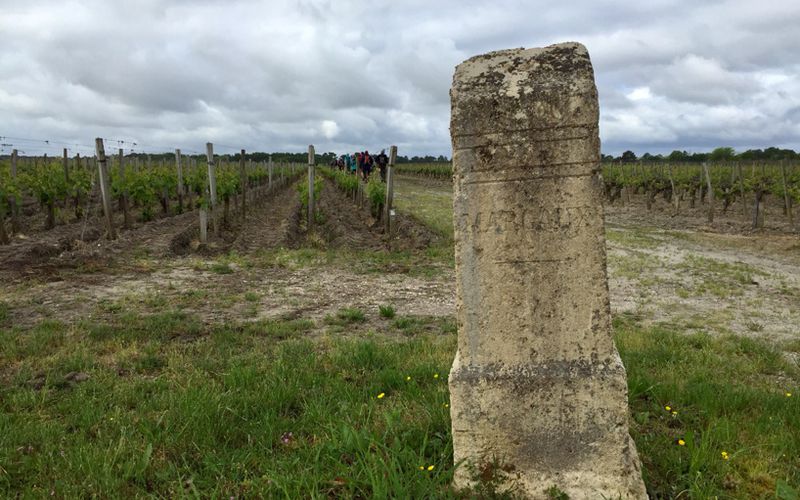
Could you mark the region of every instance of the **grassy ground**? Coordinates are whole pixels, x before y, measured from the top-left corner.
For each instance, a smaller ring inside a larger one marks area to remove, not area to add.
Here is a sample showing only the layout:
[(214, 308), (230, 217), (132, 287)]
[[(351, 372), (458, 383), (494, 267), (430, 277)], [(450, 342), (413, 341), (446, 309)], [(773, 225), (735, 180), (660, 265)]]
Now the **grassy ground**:
[(434, 180), (411, 176), (402, 176), (397, 179), (398, 188), (395, 194), (395, 205), (398, 210), (411, 214), (441, 234), (448, 241), (452, 241), (454, 230), (452, 219), (453, 208), (452, 201), (452, 185), (446, 181)]
[[(64, 497), (157, 495), (169, 497), (278, 495), (293, 498), (318, 495), (423, 497), (426, 492), (445, 491), (451, 471), (446, 379), (454, 338), (452, 333), (435, 332), (389, 346), (377, 333), (357, 340), (341, 340), (331, 334), (311, 343), (302, 337), (314, 324), (305, 320), (203, 326), (177, 312), (141, 317), (122, 313), (111, 325), (88, 321), (74, 326), (48, 321), (27, 332), (6, 330), (1, 341), (4, 366), (14, 366), (12, 377), (4, 382), (0, 421), (0, 492)], [(359, 315), (351, 310), (336, 317), (343, 325)]]
[[(374, 497), (454, 497), (448, 485), (453, 473), (446, 378), (455, 345), (454, 328), (427, 318), (385, 318), (384, 330), (413, 328), (398, 342), (378, 330), (344, 340), (340, 332), (364, 319), (364, 311), (346, 309), (324, 320), (326, 333), (312, 342), (303, 338), (317, 324), (303, 319), (203, 326), (178, 311), (142, 316), (121, 312), (112, 321), (65, 324), (48, 320), (27, 331), (4, 329), (0, 342), (4, 373), (0, 419), (0, 489), (8, 496), (16, 492), (63, 497), (98, 495), (224, 496), (247, 497), (252, 495)], [(616, 337), (629, 377), (633, 435), (645, 468), (645, 479), (652, 496), (766, 498), (800, 483), (800, 405), (794, 392), (800, 384), (800, 373), (769, 345), (740, 337), (713, 337), (703, 334), (685, 335), (666, 326), (643, 328), (634, 316), (615, 319)]]
[[(70, 316), (56, 309), (49, 318), (21, 326), (13, 321), (20, 303), (8, 292), (0, 303), (0, 497), (255, 497), (432, 498), (486, 497), (488, 489), (457, 495), (449, 486), (453, 471), (446, 376), (454, 353), (456, 335), (452, 317), (416, 314), (388, 302), (350, 304), (319, 314), (295, 288), (304, 286), (317, 303), (333, 290), (311, 280), (315, 274), (337, 273), (333, 284), (341, 287), (347, 267), (353, 279), (414, 280), (439, 280), (452, 258), (441, 253), (334, 252), (304, 249), (223, 256), (211, 262), (191, 263), (204, 280), (181, 282), (176, 291), (162, 284), (158, 290), (130, 288), (117, 300), (103, 300), (85, 314)], [(636, 309), (616, 314), (614, 335), (628, 373), (632, 433), (640, 455), (650, 498), (795, 498), (800, 484), (800, 375), (798, 340), (781, 344), (702, 326), (689, 329), (684, 321), (658, 321)], [(686, 258), (676, 272), (699, 276), (691, 285), (663, 275), (665, 262), (645, 252), (663, 246), (660, 232), (610, 230), (609, 242), (627, 253), (610, 255), (612, 280), (653, 271), (650, 286), (661, 294), (684, 287), (689, 296), (711, 297), (720, 304), (741, 296), (728, 294), (752, 280), (764, 281), (763, 268), (749, 264)], [(398, 205), (446, 235), (453, 233), (446, 185), (398, 182)], [(257, 285), (268, 280), (287, 303), (298, 302), (292, 313), (266, 318), (260, 314), (269, 291)], [(794, 296), (793, 283), (767, 291), (783, 300)], [(765, 291), (748, 291), (747, 300), (770, 300)], [(255, 314), (225, 316), (224, 311), (237, 307)], [(199, 314), (210, 303), (215, 309)]]

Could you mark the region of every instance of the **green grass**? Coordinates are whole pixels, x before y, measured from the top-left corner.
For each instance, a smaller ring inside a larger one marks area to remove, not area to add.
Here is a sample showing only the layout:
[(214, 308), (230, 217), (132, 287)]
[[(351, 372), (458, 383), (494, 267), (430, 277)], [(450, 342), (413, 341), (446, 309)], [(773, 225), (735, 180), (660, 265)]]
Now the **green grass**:
[(5, 302), (4, 301), (0, 301), (0, 325), (1, 325), (7, 321), (10, 315), (10, 309), (9, 305)]
[(752, 286), (755, 282), (755, 278), (759, 276), (767, 276), (764, 272), (753, 266), (740, 262), (730, 263), (706, 257), (689, 255), (677, 266), (696, 278), (697, 282), (691, 291), (696, 295), (712, 295), (722, 298), (730, 296), (740, 296), (744, 294), (748, 286)]
[[(56, 497), (117, 496), (307, 497), (332, 495), (349, 498), (446, 496), (452, 473), (446, 379), (432, 376), (448, 370), (455, 338), (434, 336), (391, 345), (377, 339), (313, 343), (299, 339), (276, 341), (275, 332), (302, 332), (311, 322), (299, 320), (207, 329), (192, 342), (175, 341), (181, 330), (147, 339), (120, 323), (112, 336), (95, 337), (86, 325), (43, 324), (31, 331), (3, 332), (2, 366), (10, 382), (2, 384), (0, 406), (0, 496), (49, 496), (51, 490)], [(70, 371), (87, 372), (87, 380), (76, 384), (60, 383)], [(136, 323), (178, 326), (173, 321), (140, 319)], [(45, 384), (37, 390), (28, 381), (44, 372)], [(15, 348), (21, 337), (33, 337)]]
[(606, 231), (606, 237), (607, 241), (615, 243), (626, 248), (637, 248), (654, 249), (658, 247), (662, 240), (653, 236), (654, 230), (650, 229), (637, 227), (633, 229), (609, 228)]
[(381, 317), (387, 319), (391, 319), (395, 317), (396, 312), (395, 308), (391, 305), (379, 305), (379, 313)]
[(262, 250), (247, 259), (248, 266), (259, 268), (277, 267), (293, 271), (301, 269), (330, 267), (345, 268), (349, 271), (360, 274), (374, 274), (399, 273), (414, 276), (431, 277), (439, 275), (454, 264), (453, 249), (436, 246), (420, 252), (404, 251), (327, 249), (312, 248)]
[[(169, 311), (146, 315), (119, 312), (103, 324), (90, 318), (73, 324), (47, 320), (30, 329), (0, 328), (0, 496), (82, 496), (339, 497), (449, 498), (456, 496), (449, 486), (453, 473), (446, 377), (455, 348), (455, 326), (452, 320), (420, 317), (396, 318), (416, 335), (391, 342), (379, 332), (348, 341), (325, 335), (312, 342), (304, 339), (315, 323), (305, 319), (262, 321), (207, 325), (182, 312)], [(628, 372), (633, 435), (644, 466), (645, 480), (652, 498), (769, 498), (800, 485), (800, 370), (767, 344), (734, 336), (685, 335), (666, 326), (643, 327), (633, 315), (615, 318), (616, 338)], [(359, 310), (342, 310), (336, 320), (358, 322)], [(86, 381), (69, 381), (73, 372), (89, 375)], [(474, 494), (490, 496), (485, 487)]]
[(331, 325), (345, 326), (350, 324), (364, 322), (366, 318), (363, 311), (357, 308), (342, 308), (334, 315), (327, 315), (325, 318), (325, 323)]
[[(673, 498), (680, 495), (692, 498), (773, 498), (780, 479), (795, 487), (800, 483), (800, 410), (795, 393), (800, 383), (800, 372), (797, 365), (788, 363), (779, 351), (762, 342), (742, 337), (699, 334), (689, 335), (661, 326), (645, 329), (629, 316), (615, 319), (617, 343), (628, 372), (630, 401), (633, 424), (631, 431), (644, 465), (645, 479), (651, 498)], [(728, 454), (728, 460), (723, 460), (722, 451)], [(682, 438), (686, 446), (675, 444)]]
[(608, 264), (610, 268), (615, 276), (621, 276), (631, 280), (644, 281), (653, 280), (657, 270), (664, 266), (657, 256), (640, 251), (632, 250), (623, 254), (611, 254), (608, 258)]
[(408, 177), (400, 177), (396, 179), (394, 205), (398, 210), (410, 214), (434, 230), (444, 238), (443, 246), (448, 246), (451, 250), (454, 232), (453, 221), (453, 213), (452, 184), (418, 178)]
[(401, 317), (396, 319), (393, 323), (394, 327), (399, 329), (409, 331), (415, 329), (419, 324), (419, 319), (412, 317)]
[(232, 274), (234, 271), (230, 264), (226, 262), (215, 262), (210, 266), (210, 270), (215, 273), (220, 274)]

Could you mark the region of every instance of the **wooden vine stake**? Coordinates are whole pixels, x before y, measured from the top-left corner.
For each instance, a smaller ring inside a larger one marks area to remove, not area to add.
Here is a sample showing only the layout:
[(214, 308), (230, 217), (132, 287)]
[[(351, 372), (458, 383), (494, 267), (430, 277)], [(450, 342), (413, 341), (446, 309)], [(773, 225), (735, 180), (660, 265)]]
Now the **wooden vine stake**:
[(211, 216), (213, 231), (215, 237), (219, 237), (219, 227), (217, 209), (217, 189), (215, 173), (215, 168), (213, 148), (213, 143), (206, 143), (207, 157), (208, 178), (209, 184), (209, 207), (211, 212)]
[(309, 231), (313, 225), (314, 219), (314, 211), (315, 201), (314, 197), (315, 169), (315, 151), (313, 145), (309, 145), (308, 150), (308, 224)]
[(123, 223), (125, 228), (131, 227), (131, 223), (129, 209), (129, 194), (126, 187), (125, 177), (124, 153), (122, 148), (118, 148), (119, 170), (120, 184), (122, 188), (120, 195), (120, 203), (123, 213), (124, 222)]
[(668, 172), (671, 188), (671, 193), (674, 209), (674, 215), (678, 215), (679, 211), (679, 197), (677, 191), (676, 193), (675, 185), (672, 172), (672, 164), (668, 162)]
[(273, 164), (272, 157), (270, 154), (269, 158), (268, 169), (268, 189), (272, 189), (273, 169)]
[(69, 185), (70, 180), (69, 177), (68, 154), (67, 148), (63, 148), (62, 162), (64, 173), (64, 174), (66, 185)]
[[(19, 232), (19, 207), (16, 196), (12, 196), (10, 199), (11, 217), (11, 228), (14, 233)], [(13, 148), (11, 158), (11, 177), (12, 183), (16, 184), (17, 174), (18, 151)]]
[(789, 196), (787, 184), (786, 173), (786, 166), (784, 161), (782, 159), (781, 164), (781, 173), (785, 207), (789, 222), (790, 230), (793, 226), (793, 217), (791, 200)]
[(99, 181), (101, 193), (103, 209), (105, 217), (109, 239), (116, 239), (111, 201), (111, 194), (109, 182), (109, 177), (107, 165), (107, 161), (104, 150), (103, 138), (95, 138), (95, 145), (99, 177)]
[(393, 198), (393, 172), (397, 154), (397, 147), (393, 144), (390, 148), (390, 152), (386, 175), (386, 196), (384, 206), (384, 228), (387, 235), (391, 235), (391, 222)]
[(240, 152), (239, 166), (241, 199), (241, 214), (242, 220), (246, 220), (246, 207), (247, 185), (247, 176), (245, 162), (245, 156), (246, 152), (244, 148)]
[(183, 213), (183, 199), (185, 192), (184, 182), (183, 177), (183, 171), (181, 157), (181, 150), (176, 148), (175, 153), (176, 162), (177, 184), (177, 191), (179, 207), (179, 213)]
[[(187, 208), (190, 210), (194, 209), (195, 207), (193, 196), (194, 196), (194, 186), (187, 182)], [(190, 157), (186, 163), (187, 171), (188, 176), (192, 177), (196, 171), (196, 160)]]
[(740, 195), (740, 199), (742, 207), (742, 215), (745, 220), (747, 219), (747, 204), (745, 198), (744, 188), (743, 175), (741, 163), (737, 162), (736, 166), (737, 170), (737, 174), (739, 185)]
[(703, 162), (702, 166), (704, 171), (707, 184), (708, 196), (708, 222), (709, 224), (713, 223), (714, 215), (714, 196), (710, 176), (709, 169), (707, 163)]

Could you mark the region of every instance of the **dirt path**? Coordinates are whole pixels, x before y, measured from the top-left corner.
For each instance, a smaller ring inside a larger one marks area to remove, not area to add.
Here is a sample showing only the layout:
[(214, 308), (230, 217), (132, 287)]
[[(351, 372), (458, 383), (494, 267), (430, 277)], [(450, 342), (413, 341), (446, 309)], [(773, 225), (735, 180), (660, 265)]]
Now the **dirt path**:
[(322, 214), (323, 224), (318, 229), (326, 244), (330, 248), (366, 249), (378, 250), (384, 247), (381, 231), (377, 220), (371, 218), (335, 187), (331, 181), (325, 179), (319, 202), (319, 209)]
[(232, 247), (241, 253), (251, 252), (261, 249), (293, 246), (297, 243), (300, 203), (296, 188), (297, 182), (282, 188), (266, 203), (261, 203), (256, 207), (251, 207), (244, 222), (239, 230), (239, 234)]
[(421, 250), (439, 242), (441, 236), (421, 222), (403, 213), (394, 213), (392, 230), (390, 236), (384, 233), (383, 222), (369, 213), (368, 209), (359, 207), (347, 196), (335, 187), (332, 181), (326, 179), (324, 183), (319, 206), (323, 217), (323, 223), (319, 231), (328, 247), (362, 250)]

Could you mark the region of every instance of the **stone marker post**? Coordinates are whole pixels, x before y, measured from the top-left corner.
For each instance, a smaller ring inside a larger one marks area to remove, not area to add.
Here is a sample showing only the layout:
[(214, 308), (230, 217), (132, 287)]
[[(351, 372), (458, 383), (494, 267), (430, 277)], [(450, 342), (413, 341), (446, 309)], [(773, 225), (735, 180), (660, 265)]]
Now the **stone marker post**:
[(577, 43), (565, 43), (542, 48), (499, 51), (471, 58), (457, 67), (451, 91), (458, 338), (458, 348), (449, 378), (455, 463), (463, 462), (454, 474), (457, 488), (470, 485), (476, 476), (494, 470), (503, 475), (505, 488), (515, 486), (529, 498), (549, 498), (545, 491), (553, 485), (573, 498), (647, 498), (635, 445), (629, 435), (626, 374), (612, 339), (606, 265), (602, 184), (599, 171), (598, 102), (592, 67), (586, 48)]

